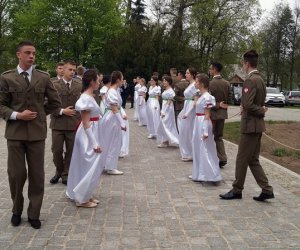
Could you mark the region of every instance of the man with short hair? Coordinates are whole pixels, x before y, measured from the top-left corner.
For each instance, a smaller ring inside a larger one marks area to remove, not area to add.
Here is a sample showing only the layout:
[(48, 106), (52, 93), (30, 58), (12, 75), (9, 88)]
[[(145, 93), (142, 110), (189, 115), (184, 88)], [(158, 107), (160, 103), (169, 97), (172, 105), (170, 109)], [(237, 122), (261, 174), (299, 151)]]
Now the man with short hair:
[(28, 191), (29, 205), (27, 211), (28, 217), (28, 221), (33, 228), (38, 229), (42, 226), (39, 219), (44, 193), (44, 180), (45, 176), (44, 169), (45, 141), (47, 134), (47, 126), (46, 115), (53, 112), (61, 106), (60, 100), (58, 94), (51, 81), (48, 73), (33, 68), (36, 55), (36, 49), (34, 44), (29, 41), (22, 41), (17, 48), (16, 53), (19, 63), (16, 69), (4, 72), (0, 77), (0, 115), (6, 122), (5, 137), (7, 140), (8, 154), (7, 167), (11, 196), (13, 203), (11, 222), (13, 226), (19, 226), (21, 222), (21, 218), (24, 202), (23, 189), (28, 174)]
[(177, 74), (177, 69), (175, 68), (170, 68), (170, 75), (172, 79), (173, 85), (174, 86), (178, 83)]
[(56, 75), (57, 73), (56, 77), (51, 78), (51, 81), (55, 81), (60, 80), (63, 76), (63, 68), (64, 64), (63, 62), (59, 62), (58, 64), (57, 62), (56, 69)]
[(216, 100), (216, 105), (211, 108), (211, 118), (213, 125), (213, 132), (217, 150), (217, 154), (219, 159), (219, 167), (222, 168), (227, 164), (227, 156), (225, 150), (223, 139), (223, 133), (225, 121), (228, 117), (227, 108), (221, 108), (224, 106), (220, 103), (228, 104), (232, 98), (232, 94), (229, 82), (222, 78), (221, 73), (223, 67), (221, 63), (217, 62), (212, 62), (209, 69), (209, 72), (212, 78), (209, 85), (209, 90), (212, 96), (214, 96)]
[[(59, 179), (62, 178), (62, 183), (67, 185), (68, 172), (72, 154), (77, 125), (80, 120), (80, 116), (78, 112), (74, 109), (76, 102), (79, 98), (81, 93), (82, 87), (82, 83), (76, 79), (73, 79), (75, 74), (76, 68), (76, 63), (71, 60), (65, 60), (63, 68), (63, 78), (59, 80), (54, 82), (54, 85), (59, 94), (61, 100), (62, 106), (56, 110), (51, 116), (50, 127), (52, 130), (52, 143), (53, 161), (55, 165), (56, 169), (55, 175), (51, 178), (50, 183), (54, 184), (58, 183)], [(63, 149), (64, 143), (66, 147), (66, 151), (64, 155)]]
[(266, 86), (260, 74), (257, 69), (258, 59), (258, 53), (254, 50), (250, 50), (243, 55), (243, 69), (248, 75), (243, 85), (241, 104), (242, 113), (241, 126), (241, 134), (236, 162), (235, 179), (233, 183), (233, 187), (227, 194), (220, 194), (221, 198), (226, 200), (241, 199), (245, 181), (248, 165), (258, 185), (263, 189), (259, 196), (253, 198), (254, 200), (263, 202), (265, 200), (274, 198), (273, 188), (269, 184), (268, 179), (259, 161), (260, 150), (262, 133), (265, 131), (264, 117), (267, 109), (264, 105), (266, 94)]
[(184, 93), (185, 89), (189, 86), (189, 82), (185, 79), (185, 71), (179, 70), (177, 76), (177, 82), (174, 86), (175, 96), (174, 100), (175, 110), (175, 119), (177, 124), (177, 119), (178, 115), (181, 111), (183, 109), (185, 97), (184, 98)]

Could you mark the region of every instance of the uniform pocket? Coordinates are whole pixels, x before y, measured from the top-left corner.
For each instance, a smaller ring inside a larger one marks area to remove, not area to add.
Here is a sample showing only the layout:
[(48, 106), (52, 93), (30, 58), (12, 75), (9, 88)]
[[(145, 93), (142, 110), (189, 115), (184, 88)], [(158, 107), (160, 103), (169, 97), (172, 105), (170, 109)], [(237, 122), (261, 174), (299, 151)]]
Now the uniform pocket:
[(15, 100), (17, 99), (21, 100), (24, 99), (25, 94), (25, 90), (19, 87), (9, 87), (9, 92)]
[(44, 102), (45, 100), (45, 88), (36, 88), (34, 89), (35, 95), (37, 98), (38, 102)]

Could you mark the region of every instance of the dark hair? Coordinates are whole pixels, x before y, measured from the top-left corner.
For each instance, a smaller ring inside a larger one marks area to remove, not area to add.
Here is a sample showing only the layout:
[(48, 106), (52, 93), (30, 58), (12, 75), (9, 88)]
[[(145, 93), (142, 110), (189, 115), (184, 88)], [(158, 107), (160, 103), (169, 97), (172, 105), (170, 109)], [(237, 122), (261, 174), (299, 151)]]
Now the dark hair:
[(83, 74), (82, 83), (82, 92), (83, 92), (90, 87), (90, 85), (92, 81), (96, 81), (98, 76), (97, 75), (97, 71), (93, 69), (89, 70), (88, 70)]
[(116, 84), (117, 80), (121, 80), (123, 76), (122, 72), (118, 71), (113, 71), (111, 75), (111, 83), (112, 85)]
[(173, 83), (173, 82), (171, 77), (167, 75), (164, 75), (163, 77), (163, 81), (164, 80), (168, 82), (171, 87)]
[(248, 62), (252, 68), (253, 67), (256, 68), (258, 63), (258, 58), (259, 56), (257, 52), (255, 51), (257, 50), (251, 50), (247, 52), (243, 55), (243, 58), (244, 62)]
[(209, 87), (209, 78), (207, 74), (201, 73), (199, 74), (197, 74), (196, 79), (197, 77), (198, 81), (204, 85), (204, 88), (208, 89)]
[(192, 67), (188, 68), (188, 69), (190, 73), (193, 77), (195, 79), (197, 75), (197, 70), (195, 68)]
[(76, 67), (76, 62), (74, 60), (70, 59), (67, 59), (63, 60), (63, 65), (70, 64), (71, 65), (75, 65)]
[(158, 76), (157, 75), (153, 75), (151, 78), (154, 80), (156, 85), (158, 85)]
[(179, 70), (178, 72), (178, 76), (179, 74), (183, 77), (185, 77), (185, 72), (183, 70)]
[(60, 66), (64, 66), (64, 62), (59, 62), (56, 64), (56, 68), (58, 68)]
[(102, 82), (105, 86), (106, 85), (111, 82), (111, 76), (109, 75), (104, 75), (103, 78)]
[(27, 46), (31, 46), (35, 47), (34, 43), (30, 41), (23, 41), (19, 43), (16, 49), (16, 52), (18, 52), (23, 48), (21, 47)]
[(221, 63), (217, 62), (211, 62), (211, 66), (217, 70), (219, 72), (221, 72), (223, 68), (223, 65)]
[(159, 73), (157, 72), (153, 72), (152, 76), (157, 76), (157, 79), (159, 77)]

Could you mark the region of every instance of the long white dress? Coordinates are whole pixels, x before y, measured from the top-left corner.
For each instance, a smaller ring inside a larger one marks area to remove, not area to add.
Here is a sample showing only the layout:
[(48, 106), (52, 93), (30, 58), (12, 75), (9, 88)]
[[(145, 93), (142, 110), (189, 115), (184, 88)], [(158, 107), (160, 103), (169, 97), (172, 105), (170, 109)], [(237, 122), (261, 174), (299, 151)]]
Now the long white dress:
[(147, 115), (146, 106), (145, 95), (147, 92), (147, 87), (145, 86), (141, 86), (138, 90), (138, 97), (137, 101), (138, 109), (138, 116), (139, 126), (146, 126), (147, 124)]
[[(122, 129), (122, 144), (119, 157), (120, 156), (121, 157), (127, 156), (129, 153), (129, 124), (128, 120), (124, 120), (125, 125), (127, 129), (124, 132)], [(127, 115), (124, 109), (121, 106), (121, 112), (122, 118), (125, 114), (127, 117)]]
[(106, 97), (106, 109), (105, 113), (100, 122), (99, 131), (101, 131), (101, 142), (100, 146), (103, 150), (102, 154), (104, 159), (105, 169), (108, 170), (112, 170), (117, 169), (118, 160), (122, 144), (122, 132), (121, 127), (122, 125), (116, 114), (113, 113), (109, 105), (116, 105), (120, 110), (122, 103), (122, 99), (118, 91), (111, 87), (107, 92)]
[(134, 119), (137, 120), (138, 120), (138, 102), (137, 104), (138, 96), (138, 91), (141, 86), (140, 84), (136, 84), (135, 86), (134, 97), (134, 105), (135, 109), (134, 114)]
[[(100, 177), (104, 167), (102, 154), (96, 153), (94, 151), (92, 143), (89, 141), (82, 123), (81, 123), (78, 128), (76, 133), (73, 150), (69, 171), (67, 185), (66, 195), (71, 199), (77, 202), (82, 203), (88, 202), (100, 181)], [(90, 126), (97, 142), (100, 146), (99, 124), (98, 120), (100, 115), (100, 109), (94, 98), (88, 95), (83, 93), (77, 101), (75, 105), (75, 109), (80, 112), (85, 111), (91, 111), (91, 119)]]
[[(193, 149), (193, 160), (192, 175), (192, 179), (196, 181), (209, 181), (216, 182), (222, 180), (222, 178), (220, 173), (219, 162), (217, 155), (216, 147), (212, 131), (212, 125), (211, 120), (208, 120), (207, 129), (204, 121), (205, 115), (204, 117), (205, 108), (210, 108), (216, 105), (215, 98), (206, 91), (198, 100), (196, 106), (196, 117), (194, 122), (193, 139), (192, 137)], [(202, 138), (205, 132), (208, 134), (208, 138), (204, 140)]]
[[(195, 108), (193, 108), (193, 104), (194, 102), (193, 100), (197, 94), (197, 90), (195, 87), (195, 83), (191, 83), (186, 89), (184, 92), (185, 99), (184, 104), (184, 106), (182, 110), (179, 114), (177, 120), (178, 127), (179, 133), (179, 146), (182, 159), (183, 158), (192, 158), (193, 151), (192, 150), (192, 138), (195, 116)], [(187, 119), (182, 119), (183, 115), (187, 115)]]
[(160, 105), (157, 97), (161, 94), (161, 90), (160, 90), (159, 86), (150, 86), (149, 91), (148, 90), (149, 97), (147, 101), (147, 127), (149, 135), (154, 136), (158, 135), (157, 134), (157, 130), (160, 120)]
[(165, 117), (164, 118), (160, 118), (160, 122), (158, 126), (157, 133), (157, 141), (159, 144), (168, 141), (170, 144), (177, 145), (179, 144), (178, 137), (178, 132), (176, 126), (175, 119), (175, 115), (173, 101), (172, 101), (170, 105), (167, 104), (168, 100), (173, 100), (175, 96), (175, 91), (171, 88), (169, 88), (162, 93), (162, 111), (165, 115)]
[(100, 104), (100, 108), (102, 116), (104, 115), (105, 111), (105, 97), (108, 90), (108, 87), (107, 86), (103, 86), (100, 90), (100, 95), (101, 99)]

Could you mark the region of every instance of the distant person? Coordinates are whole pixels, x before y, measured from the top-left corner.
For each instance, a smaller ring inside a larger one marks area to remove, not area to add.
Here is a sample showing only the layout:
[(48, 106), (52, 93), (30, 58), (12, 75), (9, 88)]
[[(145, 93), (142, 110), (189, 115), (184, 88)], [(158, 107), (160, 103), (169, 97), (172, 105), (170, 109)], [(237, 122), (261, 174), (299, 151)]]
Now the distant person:
[(198, 91), (195, 87), (195, 80), (197, 73), (196, 68), (188, 68), (186, 71), (186, 78), (189, 82), (189, 86), (185, 89), (184, 94), (184, 105), (182, 110), (179, 114), (177, 123), (179, 132), (179, 145), (181, 156), (181, 160), (186, 162), (193, 160), (192, 141), (192, 136), (194, 124), (195, 116), (195, 99), (197, 96)]
[(176, 127), (174, 109), (173, 101), (175, 96), (175, 93), (172, 87), (172, 78), (169, 76), (164, 76), (163, 79), (164, 89), (165, 89), (163, 93), (162, 94), (162, 107), (161, 111), (160, 122), (157, 129), (157, 143), (158, 143), (157, 147), (162, 148), (167, 147), (172, 145), (174, 146), (178, 146), (178, 132)]
[(126, 79), (124, 79), (123, 82), (122, 87), (121, 85), (120, 89), (122, 100), (122, 106), (125, 110), (126, 106), (127, 98), (128, 98), (130, 89), (129, 88), (129, 84), (128, 84)]
[(170, 68), (170, 75), (172, 79), (173, 85), (174, 87), (176, 85), (178, 81), (177, 76), (177, 69), (175, 68)]
[(145, 80), (143, 77), (140, 81), (140, 86), (141, 86), (138, 90), (138, 94), (137, 105), (139, 126), (147, 126), (147, 117), (146, 102), (145, 98), (146, 98), (147, 89), (145, 85)]
[(62, 79), (63, 75), (63, 70), (64, 62), (59, 62), (58, 64), (57, 62), (56, 69), (56, 73), (57, 75), (55, 77), (51, 78), (51, 81), (54, 81)]
[[(62, 106), (55, 111), (51, 116), (50, 127), (52, 131), (52, 145), (53, 161), (56, 168), (55, 175), (51, 178), (50, 183), (53, 184), (59, 183), (58, 182), (61, 177), (63, 184), (67, 185), (68, 173), (72, 154), (75, 136), (76, 132), (75, 130), (77, 125), (80, 120), (80, 114), (74, 109), (76, 103), (80, 96), (82, 89), (82, 83), (76, 79), (74, 79), (76, 68), (76, 63), (72, 60), (65, 60), (63, 68), (63, 78), (57, 81), (54, 81), (53, 83), (59, 95), (61, 100)], [(66, 150), (64, 153), (64, 144), (66, 146)]]
[(177, 121), (178, 114), (180, 113), (184, 106), (184, 100), (185, 102), (184, 96), (184, 92), (187, 87), (188, 87), (189, 83), (185, 78), (185, 72), (181, 70), (179, 72), (178, 70), (177, 78), (178, 82), (174, 85), (175, 96), (174, 100), (175, 112), (175, 117)]
[(33, 69), (36, 55), (36, 49), (34, 43), (27, 41), (22, 41), (17, 47), (16, 53), (19, 63), (16, 69), (4, 72), (0, 77), (0, 115), (6, 122), (5, 137), (7, 140), (8, 153), (7, 166), (11, 196), (13, 204), (11, 222), (13, 226), (19, 226), (21, 222), (21, 217), (24, 205), (23, 188), (28, 177), (28, 191), (29, 205), (27, 211), (28, 221), (33, 228), (38, 229), (42, 226), (39, 219), (44, 193), (44, 185), (45, 173), (44, 169), (45, 141), (47, 134), (47, 122), (46, 115), (61, 107), (61, 103), (58, 94), (53, 85), (48, 74), (39, 70)]
[(224, 200), (241, 199), (245, 181), (248, 165), (257, 183), (262, 190), (261, 195), (252, 198), (257, 201), (263, 201), (274, 198), (273, 188), (269, 184), (268, 179), (259, 161), (259, 158), (262, 134), (265, 130), (265, 124), (264, 119), (267, 108), (265, 107), (266, 87), (264, 82), (260, 74), (257, 69), (258, 59), (258, 53), (254, 50), (250, 50), (243, 55), (243, 69), (248, 75), (243, 85), (241, 104), (242, 111), (241, 128), (241, 134), (236, 161), (235, 180), (232, 185), (233, 187), (228, 193), (219, 195)]
[(82, 81), (83, 75), (85, 71), (85, 67), (84, 67), (81, 65), (80, 64), (77, 68), (77, 72), (76, 77), (77, 78)]
[(130, 102), (131, 104), (130, 109), (134, 108), (134, 100), (135, 84), (135, 79), (133, 79), (133, 81), (129, 83), (129, 90)]
[(196, 117), (194, 123), (193, 135), (192, 139), (193, 147), (193, 159), (192, 176), (189, 177), (195, 181), (214, 182), (218, 182), (222, 180), (221, 173), (220, 175), (219, 161), (217, 155), (216, 146), (213, 138), (212, 127), (212, 123), (210, 117), (210, 111), (212, 107), (216, 104), (215, 99), (208, 91), (209, 83), (209, 77), (205, 74), (198, 74), (196, 77), (195, 87), (200, 90), (201, 94), (199, 98), (196, 103)]
[(101, 99), (100, 103), (100, 107), (101, 115), (104, 116), (106, 107), (106, 94), (108, 90), (110, 87), (111, 82), (111, 78), (110, 75), (105, 75), (103, 78), (102, 83), (103, 86), (100, 90), (100, 99)]
[(229, 82), (223, 79), (221, 75), (221, 72), (223, 68), (222, 64), (216, 62), (212, 62), (209, 69), (209, 74), (213, 77), (209, 85), (209, 90), (211, 94), (215, 97), (216, 102), (216, 106), (211, 108), (211, 117), (213, 124), (213, 129), (214, 139), (216, 144), (219, 162), (220, 169), (227, 164), (227, 156), (225, 150), (223, 139), (223, 132), (225, 120), (228, 118), (227, 105), (223, 109), (220, 104), (226, 104), (230, 103), (232, 98), (232, 94)]

